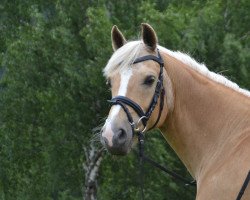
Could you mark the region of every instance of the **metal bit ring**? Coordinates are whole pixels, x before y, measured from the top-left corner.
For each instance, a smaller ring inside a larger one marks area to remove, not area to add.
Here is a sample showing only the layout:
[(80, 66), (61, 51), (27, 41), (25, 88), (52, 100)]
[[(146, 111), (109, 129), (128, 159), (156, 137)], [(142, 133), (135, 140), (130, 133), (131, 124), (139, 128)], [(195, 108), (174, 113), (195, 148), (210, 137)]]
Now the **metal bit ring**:
[(142, 118), (138, 118), (140, 119), (136, 122), (138, 123), (135, 123), (135, 129), (133, 129), (137, 132), (139, 132), (139, 131), (143, 133), (146, 131), (147, 127), (148, 126), (144, 126), (144, 128), (145, 129), (141, 130), (140, 131), (139, 124), (142, 120), (143, 119), (148, 117), (144, 116), (140, 117)]

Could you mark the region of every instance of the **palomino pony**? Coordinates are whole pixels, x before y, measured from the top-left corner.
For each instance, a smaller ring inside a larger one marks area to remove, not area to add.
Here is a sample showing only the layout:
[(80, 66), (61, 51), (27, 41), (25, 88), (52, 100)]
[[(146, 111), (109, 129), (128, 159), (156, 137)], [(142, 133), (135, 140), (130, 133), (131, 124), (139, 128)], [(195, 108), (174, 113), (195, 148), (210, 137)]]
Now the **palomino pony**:
[[(139, 130), (144, 132), (153, 127), (159, 128), (162, 134), (177, 154), (197, 182), (197, 200), (235, 200), (250, 169), (250, 92), (242, 89), (222, 76), (209, 71), (204, 65), (198, 63), (187, 55), (179, 52), (174, 52), (158, 45), (156, 33), (150, 25), (142, 23), (142, 41), (127, 42), (122, 34), (115, 25), (112, 30), (112, 44), (114, 52), (103, 72), (111, 86), (112, 96), (116, 103), (111, 109), (102, 131), (101, 141), (112, 154), (123, 155), (128, 153), (137, 140), (137, 134), (132, 134)], [(250, 199), (250, 189), (249, 185), (241, 199)], [(156, 93), (158, 93), (155, 104), (151, 112), (147, 109), (151, 106)], [(162, 85), (157, 85), (161, 78)], [(144, 117), (141, 113), (146, 113)]]

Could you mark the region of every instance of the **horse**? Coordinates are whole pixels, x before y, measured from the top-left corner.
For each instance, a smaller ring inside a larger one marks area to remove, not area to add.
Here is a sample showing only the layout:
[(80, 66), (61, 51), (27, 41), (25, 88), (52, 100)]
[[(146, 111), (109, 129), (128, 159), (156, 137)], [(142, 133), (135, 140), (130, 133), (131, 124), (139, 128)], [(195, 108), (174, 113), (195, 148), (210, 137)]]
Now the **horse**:
[[(137, 131), (145, 132), (153, 128), (158, 128), (166, 140), (176, 153), (197, 183), (196, 200), (227, 200), (236, 199), (250, 168), (250, 92), (240, 87), (223, 76), (210, 71), (205, 65), (197, 62), (187, 54), (171, 51), (159, 45), (155, 30), (148, 24), (144, 23), (141, 26), (141, 40), (135, 41), (127, 41), (117, 26), (113, 26), (111, 33), (112, 45), (114, 52), (103, 71), (111, 90), (113, 100), (113, 104), (101, 132), (101, 142), (111, 154), (120, 155), (127, 155), (137, 142)], [(250, 187), (249, 185), (241, 199), (250, 199)], [(154, 105), (152, 110), (152, 101)]]

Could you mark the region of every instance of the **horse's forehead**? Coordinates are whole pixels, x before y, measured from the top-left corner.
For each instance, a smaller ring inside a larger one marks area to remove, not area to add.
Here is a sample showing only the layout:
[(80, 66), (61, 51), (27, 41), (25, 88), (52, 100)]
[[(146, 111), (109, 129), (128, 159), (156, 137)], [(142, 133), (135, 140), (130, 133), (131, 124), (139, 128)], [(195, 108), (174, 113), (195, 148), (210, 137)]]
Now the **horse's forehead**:
[(140, 79), (141, 76), (148, 75), (148, 74), (157, 76), (157, 75), (159, 72), (159, 68), (155, 62), (153, 61), (145, 61), (147, 62), (143, 62), (132, 65), (125, 68), (115, 70), (114, 72), (110, 74), (110, 77), (115, 84), (118, 85), (123, 83), (124, 81), (122, 80), (127, 80), (124, 82), (135, 82), (135, 81)]
[(153, 54), (143, 45), (139, 45), (139, 47), (138, 49), (136, 45), (132, 48), (129, 46), (124, 45), (124, 46), (117, 50), (112, 56), (109, 60), (106, 66), (103, 71), (104, 72), (104, 76), (109, 77), (110, 77), (118, 71), (124, 70), (124, 71), (128, 70), (126, 68), (134, 67), (133, 66), (133, 62), (136, 58), (151, 54)]
[[(123, 59), (119, 60), (120, 58), (115, 55), (114, 55), (117, 59), (113, 61), (110, 65), (106, 66), (107, 67), (106, 74), (104, 72), (104, 75), (108, 78), (112, 80), (112, 85), (116, 87), (115, 91), (117, 91), (120, 85), (124, 82), (125, 82), (128, 86), (129, 82), (134, 82), (133, 83), (143, 75), (148, 73), (153, 74), (158, 72), (154, 66), (158, 64), (153, 61), (147, 61), (134, 64), (128, 63), (125, 56)], [(153, 52), (149, 52), (146, 48), (142, 48), (137, 52), (136, 56), (131, 62), (137, 58), (151, 54)], [(120, 64), (115, 64), (118, 63)]]
[(123, 69), (125, 70), (115, 72), (111, 77), (112, 78), (111, 82), (112, 86), (111, 91), (112, 89), (112, 95), (118, 96), (117, 95), (125, 96), (127, 92), (128, 84), (129, 86), (131, 78), (133, 74), (133, 73), (132, 69)]

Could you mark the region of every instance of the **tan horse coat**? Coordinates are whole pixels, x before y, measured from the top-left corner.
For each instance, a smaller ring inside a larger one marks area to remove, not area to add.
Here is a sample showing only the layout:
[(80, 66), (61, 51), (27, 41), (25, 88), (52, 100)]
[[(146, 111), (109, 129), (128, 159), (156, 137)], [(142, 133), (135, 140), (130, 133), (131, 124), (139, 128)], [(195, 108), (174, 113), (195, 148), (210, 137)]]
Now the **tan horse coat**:
[[(236, 199), (242, 185), (250, 168), (250, 98), (210, 79), (190, 68), (180, 61), (166, 54), (162, 54), (165, 64), (165, 68), (171, 80), (174, 87), (174, 111), (168, 115), (165, 121), (160, 128), (161, 132), (189, 170), (192, 175), (197, 181), (197, 200), (223, 200)], [(250, 199), (250, 185), (248, 189), (242, 199)]]

